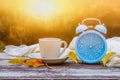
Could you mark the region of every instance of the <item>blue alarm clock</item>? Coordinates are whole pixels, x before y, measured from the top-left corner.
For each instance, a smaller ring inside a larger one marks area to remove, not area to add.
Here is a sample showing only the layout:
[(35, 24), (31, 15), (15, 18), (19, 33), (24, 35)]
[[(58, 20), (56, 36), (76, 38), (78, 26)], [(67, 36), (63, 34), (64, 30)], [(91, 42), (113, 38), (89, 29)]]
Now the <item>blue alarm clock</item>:
[[(86, 63), (96, 63), (100, 61), (101, 61), (101, 60), (105, 55), (107, 51), (107, 45), (106, 38), (102, 35), (107, 33), (107, 30), (105, 26), (103, 25), (105, 24), (101, 24), (101, 21), (99, 19), (95, 18), (87, 18), (83, 20), (81, 25), (80, 23), (76, 29), (76, 33), (78, 33), (76, 34), (81, 33), (78, 37), (75, 43), (75, 51), (77, 54), (77, 55), (80, 59), (81, 60)], [(94, 20), (98, 22), (99, 24), (94, 27), (92, 26), (87, 26), (83, 23), (88, 20)]]

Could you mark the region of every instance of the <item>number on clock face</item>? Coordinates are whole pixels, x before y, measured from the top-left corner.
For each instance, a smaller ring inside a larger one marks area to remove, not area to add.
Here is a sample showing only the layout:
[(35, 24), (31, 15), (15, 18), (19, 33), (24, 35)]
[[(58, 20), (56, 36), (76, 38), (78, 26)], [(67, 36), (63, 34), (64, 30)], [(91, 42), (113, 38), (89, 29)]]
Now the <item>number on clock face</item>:
[(94, 33), (90, 33), (88, 34), (82, 35), (80, 39), (79, 38), (79, 43), (78, 48), (79, 46), (79, 52), (81, 56), (85, 57), (86, 55), (87, 59), (92, 60), (97, 59), (95, 58), (99, 58), (99, 54), (100, 56), (103, 52), (104, 53), (105, 46), (104, 43), (103, 39), (101, 37)]

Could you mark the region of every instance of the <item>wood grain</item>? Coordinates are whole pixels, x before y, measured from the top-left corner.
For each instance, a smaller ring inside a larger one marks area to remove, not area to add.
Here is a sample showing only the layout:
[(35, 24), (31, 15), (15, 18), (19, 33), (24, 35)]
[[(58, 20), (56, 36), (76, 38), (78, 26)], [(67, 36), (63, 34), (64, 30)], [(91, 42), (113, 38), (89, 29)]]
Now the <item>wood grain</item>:
[(7, 63), (9, 61), (7, 60), (0, 60), (0, 79), (120, 79), (120, 68), (112, 68), (104, 67), (100, 64), (95, 64), (91, 65), (87, 64), (76, 64), (72, 61), (71, 60), (67, 60), (64, 64), (58, 65), (53, 65), (52, 67), (54, 68), (50, 69), (49, 69), (45, 66), (37, 68), (27, 67), (26, 67), (22, 65), (11, 65)]

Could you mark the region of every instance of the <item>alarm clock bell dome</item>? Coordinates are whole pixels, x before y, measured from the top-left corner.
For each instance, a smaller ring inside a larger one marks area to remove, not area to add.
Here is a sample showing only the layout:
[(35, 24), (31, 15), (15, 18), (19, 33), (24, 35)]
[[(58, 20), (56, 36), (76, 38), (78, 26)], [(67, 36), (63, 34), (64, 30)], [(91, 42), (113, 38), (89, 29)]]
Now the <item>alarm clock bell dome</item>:
[(105, 34), (107, 33), (107, 30), (105, 26), (101, 24), (97, 25), (95, 27), (96, 31), (97, 29), (100, 33), (101, 32)]
[(88, 27), (86, 25), (82, 24), (80, 26), (80, 23), (76, 29), (76, 34), (77, 34), (84, 31), (88, 29)]

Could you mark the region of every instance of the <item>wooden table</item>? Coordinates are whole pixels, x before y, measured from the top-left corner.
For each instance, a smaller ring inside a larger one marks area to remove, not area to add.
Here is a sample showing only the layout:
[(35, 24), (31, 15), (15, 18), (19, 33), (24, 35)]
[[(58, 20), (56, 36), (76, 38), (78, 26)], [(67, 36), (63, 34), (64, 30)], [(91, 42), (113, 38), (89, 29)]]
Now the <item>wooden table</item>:
[(72, 61), (69, 60), (65, 62), (66, 63), (60, 65), (56, 65), (52, 66), (54, 68), (50, 69), (49, 69), (45, 66), (37, 68), (27, 67), (26, 67), (22, 65), (11, 65), (7, 63), (9, 61), (7, 60), (0, 60), (0, 79), (120, 79), (120, 68), (113, 68), (103, 67), (102, 65), (98, 64), (91, 65), (85, 64), (76, 64)]

